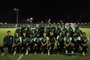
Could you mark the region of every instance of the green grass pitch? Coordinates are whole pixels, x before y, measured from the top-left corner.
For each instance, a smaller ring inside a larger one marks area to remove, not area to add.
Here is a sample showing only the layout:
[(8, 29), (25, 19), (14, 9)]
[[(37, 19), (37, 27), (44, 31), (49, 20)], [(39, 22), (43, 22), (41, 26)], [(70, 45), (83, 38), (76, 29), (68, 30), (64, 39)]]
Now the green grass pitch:
[[(72, 56), (62, 54), (58, 55), (59, 54), (53, 54), (49, 56), (47, 54), (41, 55), (42, 54), (33, 55), (35, 54), (30, 54), (26, 56), (25, 54), (20, 60), (89, 60), (90, 58), (90, 40), (88, 41), (88, 45), (89, 49), (88, 47), (88, 52), (85, 57), (80, 56), (80, 54)], [(13, 35), (16, 28), (0, 28), (0, 45), (2, 42), (2, 40), (5, 35), (6, 35), (6, 31), (9, 30), (11, 31), (12, 35)], [(0, 56), (0, 60), (17, 60), (20, 56), (22, 54), (18, 54), (14, 56), (6, 53), (8, 52), (6, 51), (5, 50), (6, 54), (5, 56)], [(90, 28), (82, 28), (82, 31), (86, 32), (88, 37), (90, 38)]]

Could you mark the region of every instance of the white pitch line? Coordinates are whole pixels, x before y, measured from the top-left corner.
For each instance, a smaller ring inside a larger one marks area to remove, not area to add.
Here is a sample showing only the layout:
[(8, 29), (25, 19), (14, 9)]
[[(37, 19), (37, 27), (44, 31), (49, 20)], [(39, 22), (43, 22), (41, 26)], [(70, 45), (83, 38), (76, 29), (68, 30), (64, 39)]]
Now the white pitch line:
[(25, 54), (21, 54), (17, 60), (21, 60), (21, 59), (24, 55)]

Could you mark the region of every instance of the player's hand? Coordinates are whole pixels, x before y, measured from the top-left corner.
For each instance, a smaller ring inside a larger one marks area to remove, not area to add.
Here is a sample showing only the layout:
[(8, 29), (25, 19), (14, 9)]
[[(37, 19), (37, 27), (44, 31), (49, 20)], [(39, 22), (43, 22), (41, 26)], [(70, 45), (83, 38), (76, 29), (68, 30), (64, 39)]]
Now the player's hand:
[(28, 44), (27, 42), (26, 46), (30, 45)]
[(37, 44), (34, 44), (34, 46), (37, 46)]
[(16, 45), (17, 44), (13, 44), (12, 47), (15, 47)]
[(88, 46), (85, 44), (83, 44), (83, 46)]
[(69, 45), (66, 45), (67, 48)]

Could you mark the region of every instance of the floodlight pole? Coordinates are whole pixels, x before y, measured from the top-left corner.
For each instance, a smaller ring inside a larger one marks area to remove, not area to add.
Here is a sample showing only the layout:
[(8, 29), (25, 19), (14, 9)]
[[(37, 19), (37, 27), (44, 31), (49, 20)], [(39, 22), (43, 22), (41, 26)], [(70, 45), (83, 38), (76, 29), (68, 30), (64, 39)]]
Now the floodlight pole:
[(18, 28), (18, 17), (19, 9), (15, 8), (14, 7), (14, 11), (16, 11), (16, 22)]
[(18, 10), (17, 12), (17, 27), (18, 25)]

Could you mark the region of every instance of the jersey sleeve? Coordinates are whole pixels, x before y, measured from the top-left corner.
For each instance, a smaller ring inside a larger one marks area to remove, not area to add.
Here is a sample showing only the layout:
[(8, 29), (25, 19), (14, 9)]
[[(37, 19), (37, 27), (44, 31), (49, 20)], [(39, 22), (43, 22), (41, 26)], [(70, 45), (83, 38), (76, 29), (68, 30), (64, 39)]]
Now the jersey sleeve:
[(70, 37), (70, 41), (72, 41), (72, 37)]
[(22, 37), (18, 37), (20, 38), (20, 43), (22, 43)]
[(49, 41), (49, 38), (47, 36), (47, 41)]
[(59, 38), (59, 36), (57, 36), (57, 41)]
[(66, 37), (64, 37), (64, 41), (66, 41)]
[(78, 36), (78, 40), (81, 40), (80, 36), (79, 38)]

